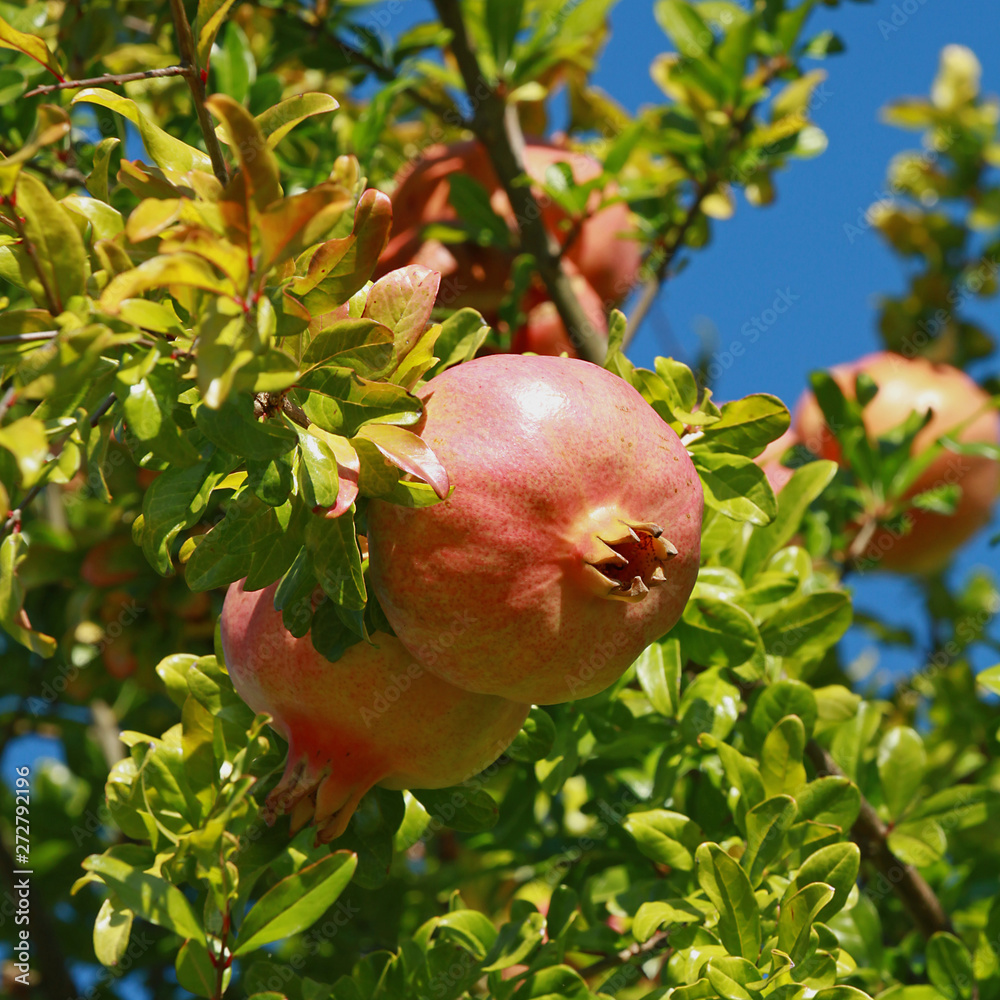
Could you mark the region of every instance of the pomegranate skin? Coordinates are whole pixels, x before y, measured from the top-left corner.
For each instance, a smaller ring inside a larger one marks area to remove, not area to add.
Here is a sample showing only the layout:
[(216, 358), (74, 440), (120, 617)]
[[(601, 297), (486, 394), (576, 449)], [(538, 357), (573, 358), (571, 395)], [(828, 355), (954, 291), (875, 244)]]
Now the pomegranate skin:
[(283, 627), (281, 613), (272, 605), (277, 583), (257, 592), (245, 592), (242, 581), (229, 586), (221, 617), (221, 636), (226, 666), (238, 694), (254, 712), (271, 714), (271, 726), (290, 744), (284, 776), (265, 802), (264, 815), (271, 822), (277, 813), (291, 812), (294, 831), (312, 820), (317, 827), (317, 842), (329, 842), (343, 832), (363, 795), (375, 784), (391, 789), (448, 787), (478, 773), (500, 756), (519, 731), (530, 707), (500, 698), (474, 694), (453, 687), (425, 670), (393, 636), (377, 633), (372, 637), (377, 647), (360, 642), (332, 664), (313, 648), (309, 635), (297, 639)]
[[(962, 442), (1000, 443), (1000, 414), (988, 408), (990, 397), (974, 380), (957, 368), (920, 357), (909, 359), (891, 352), (875, 352), (847, 364), (836, 366), (829, 371), (846, 396), (854, 398), (856, 374), (864, 370), (880, 388), (863, 412), (863, 422), (870, 438), (883, 434), (903, 421), (911, 411), (932, 411), (932, 418), (916, 436), (911, 451), (918, 455), (962, 422), (976, 415), (969, 425), (956, 436)], [(942, 568), (957, 549), (988, 522), (1000, 484), (1000, 463), (985, 456), (959, 455), (945, 450), (926, 468), (907, 492), (907, 497), (939, 485), (951, 483), (961, 486), (962, 494), (954, 514), (947, 515), (916, 509), (907, 512), (912, 528), (905, 534), (897, 534), (884, 527), (875, 531), (862, 556), (873, 567), (903, 573), (930, 573)], [(817, 455), (845, 464), (839, 445), (830, 431), (812, 392), (805, 392), (793, 413), (793, 427), (801, 440)]]
[(431, 671), (464, 689), (539, 704), (553, 704), (598, 693), (619, 677), (646, 645), (668, 631), (680, 616), (696, 580), (699, 564), (703, 493), (696, 471), (679, 438), (630, 385), (611, 373), (586, 362), (567, 358), (498, 355), (480, 358), (445, 371), (418, 391), (426, 410), (416, 429), (446, 467), (455, 489), (447, 501), (416, 510), (373, 500), (368, 515), (371, 584), (397, 636)]
[[(522, 306), (527, 312), (525, 323), (514, 335), (511, 346), (512, 353), (532, 353), (556, 357), (565, 352), (570, 358), (579, 356), (554, 303), (543, 289), (533, 288), (528, 293)], [(586, 279), (567, 261), (566, 266), (575, 293), (593, 330), (599, 333), (606, 339), (608, 330), (603, 302)]]

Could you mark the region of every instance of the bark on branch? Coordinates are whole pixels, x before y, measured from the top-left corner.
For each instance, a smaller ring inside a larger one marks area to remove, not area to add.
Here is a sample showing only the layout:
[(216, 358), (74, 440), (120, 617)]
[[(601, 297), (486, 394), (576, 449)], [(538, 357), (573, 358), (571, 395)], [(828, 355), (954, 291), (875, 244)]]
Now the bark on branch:
[(464, 22), (458, 0), (433, 0), (440, 20), (452, 33), (450, 46), (472, 104), (473, 113), (470, 127), (485, 147), (509, 200), (518, 224), (524, 249), (534, 257), (538, 271), (577, 351), (584, 359), (601, 364), (606, 354), (606, 344), (600, 332), (593, 327), (574, 293), (570, 280), (560, 263), (560, 247), (543, 223), (541, 209), (529, 186), (517, 183), (524, 173), (524, 138), (513, 106), (509, 106), (482, 73)]
[[(859, 815), (852, 828), (852, 837), (858, 845), (863, 858), (870, 861), (891, 887), (912, 917), (921, 934), (926, 938), (939, 931), (953, 932), (952, 924), (931, 887), (913, 866), (905, 864), (894, 855), (888, 844), (888, 829), (868, 801), (862, 797)], [(806, 751), (819, 775), (845, 776), (829, 752), (811, 739), (807, 744)]]

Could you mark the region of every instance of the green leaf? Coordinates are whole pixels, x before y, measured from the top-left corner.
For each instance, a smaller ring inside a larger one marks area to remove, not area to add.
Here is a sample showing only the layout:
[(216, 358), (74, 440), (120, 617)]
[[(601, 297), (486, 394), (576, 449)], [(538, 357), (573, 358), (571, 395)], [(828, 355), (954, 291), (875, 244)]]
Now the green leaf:
[(820, 849), (808, 857), (799, 869), (794, 880), (789, 884), (784, 895), (785, 900), (790, 899), (798, 891), (811, 883), (818, 882), (826, 883), (834, 889), (834, 897), (823, 908), (815, 918), (823, 923), (842, 909), (857, 878), (860, 864), (860, 851), (855, 843), (836, 843)]
[(672, 899), (667, 901), (643, 902), (633, 919), (632, 930), (633, 936), (641, 943), (647, 941), (661, 926), (668, 925), (694, 923), (703, 923), (706, 913), (688, 899)]
[(909, 727), (899, 726), (886, 733), (880, 743), (877, 758), (878, 770), (884, 801), (889, 810), (891, 820), (896, 820), (912, 802), (923, 782), (927, 759), (923, 741), (917, 732)]
[(661, 27), (674, 44), (678, 53), (694, 60), (705, 58), (712, 46), (713, 36), (711, 31), (692, 6), (684, 0), (658, 0), (654, 8), (656, 18)]
[(367, 596), (353, 516), (348, 512), (336, 518), (312, 517), (307, 524), (305, 534), (306, 547), (312, 555), (316, 577), (325, 594), (340, 606), (359, 611), (365, 608)]
[(293, 429), (297, 434), (299, 442), (299, 459), (297, 469), (297, 476), (300, 495), (309, 509), (319, 507), (329, 508), (335, 505), (339, 492), (339, 482), (336, 456), (329, 444), (321, 435), (311, 433), (308, 429), (294, 425)]
[[(492, 245), (506, 248), (510, 243), (510, 231), (505, 221), (493, 208), (489, 193), (481, 183), (472, 177), (457, 172), (449, 176), (449, 201), (454, 208), (460, 220), (468, 227), (470, 241), (480, 245)], [(514, 7), (516, 3), (508, 3), (506, 7)]]
[(392, 355), (393, 339), (392, 331), (376, 320), (358, 318), (337, 321), (314, 337), (302, 357), (302, 367), (333, 365), (342, 368), (349, 368), (363, 375), (375, 376), (383, 372), (388, 366)]
[(784, 793), (794, 794), (806, 784), (807, 778), (802, 760), (806, 741), (805, 729), (801, 720), (792, 714), (780, 720), (765, 738), (760, 755), (760, 768), (765, 791), (769, 796)]
[(24, 218), (23, 228), (26, 241), (33, 248), (33, 254), (21, 256), (21, 271), (25, 282), (39, 303), (48, 307), (55, 314), (63, 311), (72, 297), (84, 294), (91, 269), (81, 234), (68, 212), (49, 192), (45, 185), (30, 173), (19, 174), (16, 186), (17, 209)]
[(158, 167), (184, 173), (194, 170), (210, 173), (212, 168), (210, 159), (207, 154), (179, 140), (149, 120), (140, 110), (134, 101), (102, 88), (86, 88), (73, 97), (71, 104), (84, 103), (95, 104), (122, 115), (136, 126), (142, 138), (144, 147)]
[(259, 212), (263, 212), (271, 204), (281, 198), (280, 173), (275, 155), (268, 146), (256, 122), (245, 108), (231, 97), (216, 93), (205, 99), (205, 105), (223, 123), (228, 135), (230, 144), (236, 151), (241, 165), (241, 176), (246, 186), (247, 195)]
[(1000, 694), (1000, 664), (982, 671), (976, 675), (976, 682), (984, 687), (989, 691), (995, 694)]
[(0, 446), (14, 456), (17, 465), (21, 488), (27, 490), (37, 484), (45, 475), (50, 456), (50, 444), (44, 423), (33, 416), (23, 416), (0, 428)]
[(757, 529), (750, 538), (744, 562), (744, 573), (749, 578), (776, 552), (790, 541), (799, 529), (806, 510), (822, 493), (833, 479), (837, 471), (837, 463), (825, 460), (808, 463), (796, 470), (777, 496), (777, 514), (773, 522)]
[(303, 375), (298, 384), (310, 393), (303, 403), (303, 408), (308, 418), (324, 430), (333, 434), (351, 437), (368, 422), (390, 422), (394, 424), (416, 423), (422, 411), (421, 402), (399, 385), (365, 379), (346, 368), (316, 368)]
[(704, 452), (693, 453), (692, 458), (704, 488), (706, 505), (731, 519), (760, 526), (770, 523), (777, 513), (777, 504), (772, 490), (763, 472), (751, 459), (744, 456), (721, 452)]
[(51, 658), (57, 650), (57, 641), (53, 637), (33, 630), (23, 610), (24, 588), (17, 574), (18, 568), (27, 556), (27, 543), (21, 532), (12, 532), (0, 542), (0, 624), (9, 635), (22, 645), (45, 658)]
[(643, 651), (635, 662), (636, 674), (642, 688), (655, 711), (668, 718), (675, 718), (678, 712), (680, 703), (680, 685), (682, 668), (680, 643), (675, 638), (669, 638), (661, 642), (654, 642)]
[(756, 745), (760, 745), (776, 724), (786, 716), (795, 715), (802, 721), (807, 737), (811, 736), (818, 717), (817, 700), (810, 686), (798, 680), (781, 680), (770, 685), (762, 691), (753, 706), (751, 714), (751, 725), (756, 741)]
[(297, 442), (297, 433), (279, 419), (258, 420), (254, 415), (252, 401), (248, 396), (228, 400), (216, 409), (203, 404), (194, 409), (195, 422), (199, 430), (218, 447), (231, 453), (261, 460), (269, 460), (289, 452)]
[(136, 868), (124, 861), (106, 853), (102, 855), (90, 855), (83, 863), (84, 868), (97, 874), (119, 898), (125, 906), (139, 916), (184, 938), (189, 938), (204, 944), (206, 940), (204, 931), (189, 902), (179, 889), (164, 879)]
[(467, 307), (455, 311), (442, 323), (440, 332), (437, 337), (434, 350), (441, 362), (434, 368), (436, 374), (456, 364), (470, 360), (475, 356), (491, 330), (479, 312)]
[(496, 942), (498, 933), (492, 922), (481, 912), (471, 909), (459, 909), (443, 915), (436, 920), (439, 936), (444, 939), (453, 941), (469, 951), (477, 962), (482, 961)]
[(797, 964), (804, 960), (810, 948), (810, 934), (812, 926), (818, 915), (834, 897), (835, 891), (831, 886), (817, 881), (806, 885), (790, 897), (786, 896), (782, 902), (778, 924), (778, 949), (786, 954)]
[(430, 815), (432, 824), (447, 826), (457, 831), (475, 833), (491, 829), (496, 824), (499, 814), (496, 802), (484, 789), (460, 785), (442, 789), (415, 789), (411, 792), (421, 803)]
[(948, 997), (957, 997), (968, 1000), (973, 996), (973, 990), (976, 979), (973, 969), (972, 957), (966, 945), (953, 934), (944, 932), (936, 932), (928, 941), (926, 950), (927, 972), (932, 983)]
[(733, 603), (699, 597), (691, 600), (685, 608), (681, 623), (675, 627), (674, 635), (680, 639), (683, 654), (701, 665), (734, 668), (747, 664), (760, 676), (764, 666), (764, 650), (761, 634), (749, 613)]
[(514, 760), (529, 763), (545, 758), (551, 751), (555, 741), (556, 729), (551, 717), (544, 709), (533, 705), (520, 731), (505, 753)]
[(761, 628), (761, 635), (765, 648), (770, 655), (811, 659), (821, 656), (844, 635), (852, 620), (852, 610), (849, 596), (843, 591), (816, 591), (787, 600)]
[(61, 72), (58, 59), (51, 53), (43, 39), (20, 31), (11, 26), (6, 20), (0, 17), (0, 48), (12, 49), (24, 53), (47, 69), (61, 82), (65, 79)]
[(655, 862), (669, 866), (680, 871), (691, 871), (694, 866), (694, 851), (701, 839), (701, 832), (696, 823), (679, 813), (659, 809), (631, 813), (622, 824), (636, 841), (641, 852)]
[(759, 803), (747, 812), (745, 819), (747, 848), (740, 862), (754, 887), (759, 885), (767, 868), (783, 854), (785, 841), (785, 834), (795, 821), (798, 811), (796, 801), (788, 795), (777, 795)]
[(485, 20), (497, 68), (502, 72), (513, 52), (516, 38), (521, 26), (524, 4), (523, 0), (486, 0)]
[(357, 865), (357, 854), (345, 851), (338, 851), (284, 878), (271, 888), (255, 903), (241, 924), (233, 952), (234, 956), (242, 955), (275, 941), (284, 939), (305, 930), (314, 924), (337, 898), (350, 882)]
[[(179, 985), (190, 993), (211, 1000), (215, 995), (217, 987), (217, 972), (206, 945), (189, 939), (180, 947), (175, 963), (175, 968)], [(232, 970), (226, 969), (227, 975)]]
[(292, 294), (306, 296), (314, 290), (320, 301), (314, 304), (310, 295), (305, 302), (314, 316), (340, 306), (363, 287), (368, 280), (387, 244), (392, 220), (391, 201), (387, 195), (374, 189), (367, 189), (359, 200), (351, 236), (327, 241), (308, 254), (306, 274), (293, 278), (289, 286)]
[(193, 254), (176, 253), (153, 257), (137, 267), (115, 276), (102, 293), (100, 303), (102, 310), (116, 315), (124, 300), (136, 297), (145, 292), (171, 285), (179, 285), (204, 289), (218, 296), (235, 297), (236, 291), (229, 278), (220, 277), (206, 260)]
[(704, 843), (697, 849), (696, 856), (698, 882), (720, 913), (718, 931), (721, 941), (731, 954), (741, 956), (752, 963), (758, 960), (762, 940), (759, 908), (748, 877), (738, 863), (714, 843)]
[(704, 427), (702, 437), (692, 443), (692, 452), (706, 448), (712, 451), (730, 452), (749, 457), (759, 455), (766, 445), (777, 438), (789, 427), (789, 416), (787, 408), (777, 397), (766, 394), (756, 394), (723, 404), (721, 408), (722, 415), (719, 420)]
[(947, 837), (941, 824), (935, 820), (929, 819), (903, 821), (889, 832), (888, 843), (890, 848), (902, 862), (919, 867), (926, 867), (943, 858), (947, 847)]
[(532, 973), (520, 984), (511, 1000), (592, 1000), (593, 996), (579, 972), (570, 966), (563, 964), (556, 964)]
[(132, 910), (117, 907), (109, 897), (103, 901), (94, 924), (93, 939), (95, 957), (106, 967), (116, 966), (125, 953), (128, 946), (133, 919)]
[(309, 92), (290, 97), (269, 108), (254, 119), (269, 148), (273, 149), (295, 126), (309, 117), (334, 111), (339, 107), (339, 103), (331, 96), (325, 93)]
[(199, 0), (196, 17), (193, 27), (193, 31), (195, 38), (198, 64), (200, 68), (208, 68), (212, 47), (219, 31), (226, 18), (234, 0)]
[(502, 970), (523, 962), (540, 944), (545, 925), (545, 916), (532, 908), (531, 912), (521, 919), (512, 921), (503, 925), (493, 946), (487, 955), (481, 971), (485, 973)]

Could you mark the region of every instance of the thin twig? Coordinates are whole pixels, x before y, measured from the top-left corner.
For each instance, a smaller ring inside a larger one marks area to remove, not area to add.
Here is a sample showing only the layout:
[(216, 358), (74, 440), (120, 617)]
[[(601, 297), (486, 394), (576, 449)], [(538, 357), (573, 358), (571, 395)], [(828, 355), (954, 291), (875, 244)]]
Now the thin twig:
[(58, 336), (61, 331), (55, 330), (48, 330), (46, 331), (35, 331), (19, 334), (6, 335), (0, 336), (0, 345), (12, 345), (53, 339)]
[(636, 944), (629, 948), (601, 959), (581, 970), (581, 975), (588, 980), (599, 974), (627, 965), (638, 959), (644, 960), (668, 948), (668, 931), (659, 931), (641, 945)]
[(228, 169), (205, 102), (205, 87), (201, 73), (198, 69), (196, 44), (184, 9), (183, 0), (171, 0), (171, 6), (179, 50), (182, 61), (192, 68), (192, 72), (185, 74), (193, 99), (199, 122), (216, 177), (224, 186), (229, 180)]
[(140, 80), (176, 76), (180, 75), (191, 76), (195, 72), (191, 66), (184, 66), (179, 65), (123, 74), (109, 74), (85, 79), (73, 80), (66, 80), (59, 83), (41, 86), (23, 95), (25, 98), (47, 94), (64, 89), (74, 89), (107, 84), (121, 85), (125, 83)]
[[(911, 916), (921, 934), (926, 938), (939, 931), (953, 932), (952, 924), (934, 892), (915, 867), (905, 864), (896, 857), (888, 845), (888, 829), (868, 801), (862, 795), (860, 812), (852, 828), (852, 837), (858, 845), (863, 858), (869, 860), (892, 888)], [(806, 751), (819, 775), (845, 776), (831, 755), (813, 739), (806, 744)]]
[[(373, 71), (378, 78), (384, 82), (394, 81), (397, 77), (397, 70), (380, 63), (356, 47), (350, 44), (324, 27), (325, 31), (349, 60), (360, 63)], [(446, 121), (459, 127), (465, 128), (470, 127), (461, 115), (456, 106), (445, 104), (423, 94), (414, 87), (406, 87), (401, 91), (412, 100)]]
[(700, 213), (703, 201), (715, 184), (714, 178), (710, 186), (708, 182), (699, 185), (684, 217), (663, 242), (656, 246), (647, 258), (647, 265), (660, 254), (662, 255), (656, 265), (653, 275), (645, 282), (639, 299), (629, 318), (622, 345), (623, 349), (631, 343), (651, 309), (660, 291), (668, 270), (681, 247), (688, 232)]
[(482, 73), (464, 22), (458, 0), (433, 0), (439, 19), (452, 33), (450, 47), (473, 105), (472, 130), (486, 149), (509, 200), (518, 224), (524, 249), (533, 256), (539, 273), (574, 345), (581, 357), (600, 364), (606, 355), (606, 342), (587, 317), (561, 264), (559, 244), (544, 226), (541, 209), (529, 185), (518, 183), (524, 174), (524, 140), (514, 106), (509, 107)]

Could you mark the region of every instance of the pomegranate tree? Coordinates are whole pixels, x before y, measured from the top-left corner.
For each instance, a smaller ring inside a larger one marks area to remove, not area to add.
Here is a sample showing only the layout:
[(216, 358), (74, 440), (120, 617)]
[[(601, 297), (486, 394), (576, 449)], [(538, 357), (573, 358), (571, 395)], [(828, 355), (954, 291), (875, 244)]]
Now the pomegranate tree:
[(236, 691), (255, 712), (270, 714), (272, 727), (288, 741), (288, 758), (283, 777), (266, 801), (264, 813), (269, 820), (279, 813), (290, 812), (294, 831), (311, 821), (317, 826), (317, 840), (324, 843), (341, 835), (363, 795), (376, 784), (389, 789), (450, 787), (477, 773), (494, 761), (516, 736), (529, 710), (527, 705), (459, 689), (426, 671), (394, 637), (379, 633), (372, 636), (373, 646), (363, 642), (350, 647), (340, 659), (331, 663), (313, 647), (309, 634), (298, 639), (286, 630), (273, 602), (277, 584), (255, 592), (246, 592), (242, 581), (229, 586), (221, 617), (221, 636), (226, 665)]
[[(916, 435), (910, 448), (913, 456), (922, 455), (944, 435), (950, 434), (962, 443), (1000, 444), (1000, 418), (987, 393), (967, 374), (951, 366), (918, 357), (909, 359), (891, 352), (877, 352), (831, 369), (830, 373), (846, 397), (855, 399), (857, 375), (865, 372), (879, 389), (861, 413), (867, 437), (874, 440), (901, 424), (911, 412), (930, 413), (930, 419)], [(911, 528), (905, 534), (878, 526), (865, 541), (861, 555), (883, 569), (906, 573), (926, 573), (940, 568), (955, 550), (988, 522), (1000, 483), (1000, 463), (987, 455), (959, 454), (945, 449), (933, 458), (904, 493), (903, 501), (931, 488), (953, 484), (961, 487), (961, 496), (953, 513), (946, 514), (914, 507), (905, 512)], [(793, 430), (804, 444), (819, 456), (848, 464), (813, 394), (809, 391), (798, 401), (793, 420)], [(874, 514), (891, 513), (892, 501), (876, 504)]]
[(667, 632), (680, 616), (698, 573), (703, 496), (696, 470), (677, 435), (629, 384), (611, 373), (585, 362), (566, 358), (501, 355), (477, 359), (443, 372), (418, 391), (426, 409), (415, 429), (447, 468), (454, 490), (445, 503), (415, 510), (373, 500), (368, 517), (371, 583), (398, 638), (431, 672), (464, 689), (539, 704), (556, 703), (593, 694), (613, 683), (647, 644)]

